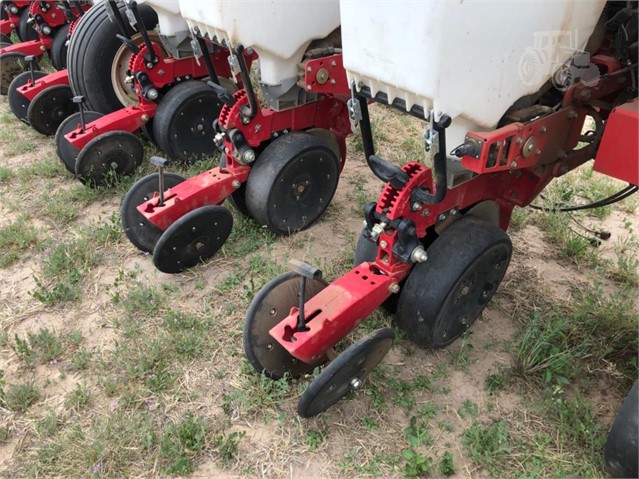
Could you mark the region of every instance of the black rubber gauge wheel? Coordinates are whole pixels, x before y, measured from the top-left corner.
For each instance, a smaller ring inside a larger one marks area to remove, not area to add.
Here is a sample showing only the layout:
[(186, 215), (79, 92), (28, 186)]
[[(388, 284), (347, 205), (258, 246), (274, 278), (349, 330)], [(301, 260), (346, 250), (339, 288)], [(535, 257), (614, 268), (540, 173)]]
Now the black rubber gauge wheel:
[(339, 160), (332, 147), (319, 137), (307, 133), (295, 132), (281, 137), (274, 141), (260, 154), (251, 171), (246, 186), (246, 204), (251, 216), (277, 234), (288, 234), (304, 229), (316, 221), (325, 210), (332, 199), (336, 189), (339, 177)]
[[(68, 171), (75, 174), (75, 168), (77, 157), (80, 152), (80, 150), (71, 144), (64, 136), (75, 130), (81, 123), (80, 112), (71, 115), (64, 120), (57, 129), (55, 137), (56, 148), (56, 152), (58, 156), (62, 161)], [(103, 114), (91, 111), (85, 111), (84, 115), (86, 124), (88, 124), (104, 116)]]
[(121, 131), (112, 131), (99, 136), (90, 141), (80, 152), (76, 159), (75, 172), (77, 177), (82, 183), (91, 187), (107, 186), (116, 180), (132, 174), (141, 163), (143, 159), (143, 146), (139, 138), (129, 132)]
[(153, 251), (153, 258), (156, 268), (162, 272), (172, 274), (178, 273), (192, 267), (213, 256), (227, 240), (231, 232), (233, 223), (233, 217), (229, 210), (222, 206), (212, 205), (198, 208), (181, 217), (165, 230), (159, 238)]
[(29, 8), (27, 7), (20, 12), (19, 17), (20, 17), (18, 25), (16, 29), (16, 33), (21, 42), (26, 42), (40, 39), (39, 38), (39, 35), (32, 25), (28, 23), (29, 15)]
[(153, 136), (159, 147), (172, 159), (182, 161), (203, 159), (218, 154), (218, 150), (214, 142), (215, 132), (213, 128), (213, 123), (218, 117), (223, 104), (214, 91), (206, 83), (198, 81), (188, 81), (172, 88), (160, 101), (153, 120)]
[[(301, 286), (300, 277), (297, 273), (287, 272), (276, 277), (264, 286), (254, 297), (246, 313), (243, 331), (243, 341), (245, 353), (249, 362), (257, 372), (262, 373), (273, 379), (281, 379), (286, 373), (295, 378), (311, 371), (315, 366), (324, 362), (327, 358), (323, 357), (315, 364), (307, 364), (296, 359), (269, 335), (269, 330), (289, 315), (291, 308), (299, 306), (299, 295)], [(306, 279), (305, 297), (307, 301), (323, 290), (327, 285), (324, 280)]]
[(54, 85), (40, 92), (31, 102), (28, 108), (27, 115), (27, 119), (30, 125), (37, 131), (45, 135), (54, 135), (62, 122), (78, 110), (77, 104), (73, 103), (73, 93), (71, 89), (68, 85)]
[[(17, 91), (18, 89), (31, 82), (31, 72), (27, 71), (16, 76), (9, 86), (8, 91), (8, 100), (10, 108), (17, 118), (23, 121), (27, 121), (27, 113), (30, 102), (31, 101)], [(47, 73), (40, 71), (34, 71), (34, 78), (36, 81), (40, 78), (47, 76)]]
[(68, 49), (67, 40), (70, 24), (65, 24), (58, 29), (53, 35), (53, 39), (51, 48), (49, 54), (53, 67), (58, 71), (67, 67), (67, 53)]
[(468, 216), (450, 225), (428, 248), (428, 260), (415, 265), (400, 293), (396, 318), (397, 325), (406, 332), (409, 339), (420, 346), (428, 348), (443, 348), (451, 343), (471, 326), (492, 297), (502, 280), (509, 264), (512, 252), (512, 244), (507, 234), (495, 225)]
[[(121, 209), (121, 218), (123, 229), (127, 237), (135, 247), (144, 252), (152, 253), (163, 231), (145, 218), (137, 209), (138, 206), (153, 198), (155, 193), (159, 192), (159, 173), (153, 173), (137, 181), (126, 194), (122, 202)], [(164, 183), (165, 191), (181, 183), (186, 179), (181, 176), (173, 173), (164, 173)]]
[(298, 404), (298, 414), (305, 418), (313, 417), (325, 411), (350, 392), (361, 388), (364, 380), (373, 369), (379, 364), (389, 351), (392, 345), (395, 335), (393, 330), (389, 328), (380, 328), (348, 348), (329, 364), (311, 384), (303, 394)]

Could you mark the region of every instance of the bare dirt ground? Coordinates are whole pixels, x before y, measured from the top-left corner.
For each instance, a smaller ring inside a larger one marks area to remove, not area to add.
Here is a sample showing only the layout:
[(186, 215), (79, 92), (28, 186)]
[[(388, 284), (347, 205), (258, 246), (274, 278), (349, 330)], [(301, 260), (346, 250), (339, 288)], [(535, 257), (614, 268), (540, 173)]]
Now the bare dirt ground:
[[(489, 477), (491, 464), (475, 459), (464, 437), (473, 425), (505, 420), (514, 432), (535, 437), (547, 421), (534, 406), (541, 401), (542, 389), (516, 377), (517, 342), (528, 316), (545, 301), (560, 304), (573, 303), (575, 289), (591, 287), (602, 276), (590, 263), (560, 258), (557, 247), (537, 223), (528, 220), (511, 233), (514, 246), (513, 262), (499, 292), (468, 335), (442, 351), (424, 351), (400, 338), (363, 391), (312, 420), (299, 420), (294, 409), (308, 379), (295, 382), (282, 392), (262, 383), (245, 362), (242, 346), (242, 321), (252, 295), (293, 257), (322, 267), (329, 281), (348, 270), (362, 219), (360, 209), (365, 200), (373, 200), (382, 186), (368, 170), (353, 140), (335, 199), (323, 219), (308, 230), (287, 238), (273, 238), (246, 219), (242, 222), (253, 239), (247, 251), (241, 250), (245, 238), (237, 236), (211, 261), (181, 275), (169, 276), (156, 271), (149, 256), (138, 252), (119, 231), (119, 202), (127, 187), (91, 195), (56, 163), (54, 143), (16, 121), (3, 98), (0, 102), (0, 162), (5, 179), (0, 182), (0, 229), (14, 225), (20, 219), (37, 229), (36, 239), (23, 248), (12, 246), (19, 258), (1, 270), (0, 295), (0, 370), (4, 371), (4, 391), (24, 382), (34, 384), (39, 394), (24, 410), (0, 408), (0, 477), (162, 477), (184, 473), (193, 477), (419, 477), (408, 465), (407, 449), (429, 459), (433, 476)], [(142, 367), (143, 357), (120, 358), (123, 349), (165, 334), (163, 318), (172, 309), (207, 320), (197, 355), (169, 357), (170, 384), (160, 389), (126, 368)], [(38, 279), (49, 284), (64, 280), (46, 273), (47, 258), (60, 242), (86, 241), (99, 258), (78, 265), (83, 272), (78, 297), (48, 306), (34, 296)], [(421, 126), (385, 109), (374, 108), (381, 156), (402, 163), (410, 151), (420, 151)], [(170, 470), (171, 458), (160, 439), (190, 411), (206, 424), (202, 447), (185, 447), (183, 453), (192, 467)], [(595, 419), (605, 434), (625, 393), (615, 386), (615, 377), (592, 372), (590, 401)], [(614, 234), (598, 251), (604, 257), (615, 258), (615, 244), (631, 236), (627, 223), (639, 227), (638, 215), (626, 208), (589, 222)], [(43, 330), (53, 331), (64, 348), (51, 360), (27, 363), (15, 340)], [(126, 429), (142, 417), (153, 429), (147, 446), (125, 435), (142, 435), (141, 429)], [(577, 459), (574, 449), (558, 446), (545, 456), (548, 461)], [(160, 304), (157, 308), (128, 310), (120, 298), (133, 298), (134, 292), (144, 298), (139, 305)], [(68, 399), (79, 383), (89, 391), (78, 406)], [(506, 378), (505, 386), (490, 392), (486, 382), (498, 373)], [(616, 291), (620, 283), (603, 278), (604, 291)], [(388, 323), (393, 319), (378, 312), (369, 322)], [(86, 351), (89, 365), (77, 366), (80, 351)], [(442, 469), (446, 452), (451, 458), (451, 470)], [(97, 230), (111, 223), (106, 239)], [(354, 338), (374, 328), (364, 325)], [(532, 472), (512, 466), (512, 474)], [(602, 475), (601, 462), (590, 471)], [(45, 427), (54, 413), (54, 427)]]

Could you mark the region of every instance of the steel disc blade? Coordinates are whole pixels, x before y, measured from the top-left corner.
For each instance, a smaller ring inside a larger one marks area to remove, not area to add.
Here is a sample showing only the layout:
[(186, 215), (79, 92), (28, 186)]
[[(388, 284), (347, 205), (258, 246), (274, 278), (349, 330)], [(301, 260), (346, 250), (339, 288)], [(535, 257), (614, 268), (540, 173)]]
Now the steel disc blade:
[(349, 392), (360, 388), (364, 379), (381, 361), (385, 357), (392, 345), (395, 336), (393, 330), (389, 328), (382, 328), (370, 334), (344, 351), (322, 371), (303, 394), (298, 404), (298, 413), (303, 417), (309, 418), (323, 412), (336, 403)]
[(133, 134), (122, 131), (115, 131), (103, 134), (90, 141), (81, 151), (76, 160), (75, 171), (78, 178), (82, 183), (94, 187), (107, 185), (115, 180), (131, 174), (142, 161), (143, 157), (143, 146), (140, 140)]
[[(299, 306), (300, 276), (295, 273), (289, 272), (278, 276), (264, 286), (254, 298), (246, 314), (243, 335), (244, 347), (247, 358), (253, 367), (258, 371), (273, 379), (279, 379), (288, 373), (292, 377), (298, 377), (312, 370), (314, 366), (325, 362), (325, 357), (320, 358), (315, 364), (311, 365), (297, 360), (276, 341), (269, 335), (269, 330), (289, 315), (291, 308)], [(326, 282), (322, 280), (306, 279), (305, 300), (312, 298), (326, 287)]]
[[(55, 139), (57, 155), (62, 161), (69, 172), (75, 174), (75, 170), (76, 160), (80, 150), (70, 143), (64, 136), (75, 130), (81, 123), (79, 112), (68, 117), (61, 123), (56, 132)], [(86, 125), (102, 117), (103, 114), (93, 111), (86, 111), (84, 114)]]
[(167, 229), (158, 240), (153, 252), (154, 265), (161, 271), (172, 274), (177, 273), (194, 266), (214, 255), (226, 241), (232, 230), (233, 220), (232, 214), (224, 207), (216, 205), (200, 207), (192, 211), (180, 218)]
[(77, 106), (72, 100), (74, 95), (71, 89), (68, 85), (54, 85), (40, 92), (31, 102), (28, 109), (27, 118), (31, 126), (37, 131), (45, 135), (51, 135), (55, 134), (58, 128), (63, 121), (78, 110)]
[[(127, 193), (122, 202), (121, 213), (121, 217), (123, 229), (127, 237), (131, 242), (135, 246), (142, 251), (150, 253), (152, 252), (163, 231), (145, 218), (138, 210), (137, 207), (154, 197), (159, 188), (159, 174), (155, 173), (146, 176), (135, 183)], [(177, 174), (169, 173), (164, 173), (164, 181), (165, 191), (183, 182), (185, 179)]]

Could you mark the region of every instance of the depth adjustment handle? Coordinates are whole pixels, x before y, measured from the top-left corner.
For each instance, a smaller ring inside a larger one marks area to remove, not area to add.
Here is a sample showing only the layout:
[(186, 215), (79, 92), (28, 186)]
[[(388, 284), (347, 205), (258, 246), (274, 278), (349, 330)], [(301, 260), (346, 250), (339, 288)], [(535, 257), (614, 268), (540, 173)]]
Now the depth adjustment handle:
[(81, 95), (77, 95), (79, 96), (74, 96), (72, 100), (74, 104), (77, 104), (79, 109), (80, 118), (81, 124), (81, 132), (84, 133), (86, 129), (86, 126), (84, 112), (84, 105), (85, 97)]
[(151, 164), (159, 168), (159, 197), (158, 206), (164, 206), (164, 170), (168, 162), (168, 159), (162, 157), (156, 156), (152, 156), (149, 160)]
[(293, 259), (289, 261), (290, 268), (296, 273), (300, 275), (300, 286), (298, 319), (296, 329), (299, 333), (310, 330), (306, 326), (305, 316), (304, 312), (306, 280), (311, 279), (319, 280), (322, 276), (321, 270), (301, 261)]

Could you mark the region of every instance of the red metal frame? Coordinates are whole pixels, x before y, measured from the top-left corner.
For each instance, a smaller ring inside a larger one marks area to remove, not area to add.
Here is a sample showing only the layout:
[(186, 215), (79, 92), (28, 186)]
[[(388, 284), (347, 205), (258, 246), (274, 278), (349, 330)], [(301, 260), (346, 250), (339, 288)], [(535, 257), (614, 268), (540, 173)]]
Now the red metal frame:
[[(105, 133), (116, 130), (121, 131), (134, 132), (142, 128), (154, 115), (158, 104), (143, 97), (141, 86), (135, 81), (134, 87), (138, 96), (138, 104), (115, 111), (87, 124), (83, 132), (81, 126), (64, 136), (70, 143), (80, 150), (93, 139)], [(155, 88), (160, 89), (175, 82), (176, 78), (189, 76), (195, 78), (200, 78), (209, 75), (202, 60), (199, 65), (194, 58), (177, 59), (170, 57), (164, 59), (161, 47), (154, 43), (153, 47), (158, 59), (151, 69), (147, 67), (144, 55), (149, 51), (145, 45), (140, 45), (138, 53), (132, 56), (129, 62), (129, 71), (134, 72), (144, 72), (152, 81)], [(216, 71), (231, 76), (230, 68), (227, 59), (229, 54), (226, 49), (213, 54), (212, 58)]]
[(635, 185), (639, 185), (639, 140), (638, 136), (639, 126), (639, 99), (635, 99), (615, 108), (608, 117), (607, 124), (593, 166), (593, 170)]
[(36, 81), (33, 85), (30, 80), (24, 85), (16, 90), (26, 98), (31, 101), (42, 91), (53, 86), (60, 85), (69, 85), (69, 79), (67, 70), (66, 69), (49, 74), (36, 80)]
[[(40, 37), (36, 40), (14, 44), (0, 50), (0, 55), (7, 53), (19, 53), (27, 56), (32, 55), (40, 58), (44, 53), (50, 49), (53, 41), (52, 37), (42, 33), (42, 27), (46, 24), (53, 30), (65, 24), (68, 20), (63, 12), (54, 6), (52, 1), (50, 8), (44, 11), (39, 1), (35, 1), (30, 3), (29, 12), (30, 16), (39, 18), (33, 25)], [(91, 6), (87, 4), (82, 6), (85, 11)]]
[[(350, 96), (350, 91), (345, 81), (327, 82), (322, 86), (324, 95), (319, 100), (283, 111), (276, 111), (269, 108), (261, 108), (250, 122), (246, 124), (242, 114), (242, 109), (248, 105), (248, 98), (245, 90), (238, 91), (234, 96), (236, 102), (232, 107), (224, 106), (220, 113), (219, 124), (224, 130), (229, 131), (236, 129), (242, 132), (246, 142), (251, 148), (256, 148), (269, 141), (277, 134), (316, 128), (330, 130), (338, 141), (341, 154), (341, 167), (346, 156), (346, 137), (351, 133), (351, 129), (346, 101)], [(138, 206), (138, 210), (149, 221), (164, 231), (178, 219), (190, 211), (203, 206), (221, 203), (247, 180), (251, 168), (240, 161), (240, 154), (226, 134), (224, 142), (227, 163), (225, 169), (216, 168), (181, 183), (171, 189), (171, 198), (165, 201), (164, 206), (158, 206), (159, 198), (153, 198)], [(342, 65), (340, 54), (323, 59), (324, 63)], [(310, 61), (313, 68), (321, 63), (316, 59)], [(313, 82), (314, 78), (309, 77), (308, 81)]]
[[(9, 9), (9, 5), (3, 3), (2, 6), (7, 14), (8, 18), (0, 21), (0, 33), (5, 35), (10, 36), (13, 31), (17, 28), (20, 18), (19, 14), (15, 15)], [(30, 0), (22, 0), (10, 2), (15, 5), (21, 10), (25, 8), (30, 6), (31, 2)]]
[[(551, 180), (592, 159), (596, 145), (592, 143), (575, 150), (585, 118), (595, 101), (598, 106), (598, 112), (604, 119), (608, 113), (601, 105), (626, 89), (632, 81), (629, 69), (615, 70), (616, 64), (602, 57), (598, 59), (610, 67), (611, 73), (604, 75), (595, 86), (579, 84), (567, 90), (562, 109), (526, 123), (514, 123), (491, 132), (468, 132), (467, 137), (476, 140), (481, 147), (478, 157), (464, 156), (461, 161), (466, 168), (479, 174), (475, 178), (447, 191), (443, 202), (433, 205), (422, 205), (415, 210), (411, 204), (411, 194), (416, 187), (425, 187), (433, 192), (434, 186), (430, 169), (419, 163), (408, 163), (402, 168), (411, 178), (401, 190), (386, 185), (376, 205), (376, 213), (385, 215), (387, 224), (397, 219), (409, 219), (414, 222), (418, 239), (426, 237), (443, 218), (467, 210), (483, 201), (494, 201), (499, 208), (501, 229), (507, 229), (514, 206), (527, 206)], [(391, 253), (398, 240), (397, 230), (386, 226), (379, 236), (377, 257), (374, 262), (361, 264), (332, 283), (305, 304), (304, 309), (308, 331), (297, 332), (298, 308), (292, 308), (290, 314), (270, 330), (269, 334), (296, 359), (311, 364), (352, 330), (394, 292), (413, 267)], [(634, 152), (637, 152), (637, 114), (624, 104), (611, 116), (603, 135), (618, 122), (623, 123), (623, 131), (618, 134), (634, 137)], [(528, 156), (524, 156), (522, 149), (529, 137), (535, 137), (535, 147)], [(615, 172), (628, 167), (626, 162), (612, 166)], [(626, 161), (637, 163), (636, 156), (624, 156)], [(496, 156), (497, 162), (489, 161), (489, 152)], [(621, 157), (620, 152), (611, 149), (611, 153)]]

